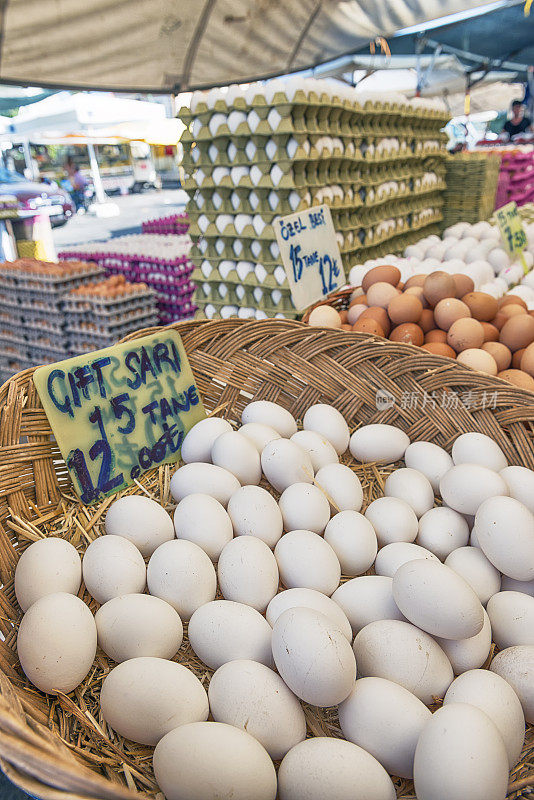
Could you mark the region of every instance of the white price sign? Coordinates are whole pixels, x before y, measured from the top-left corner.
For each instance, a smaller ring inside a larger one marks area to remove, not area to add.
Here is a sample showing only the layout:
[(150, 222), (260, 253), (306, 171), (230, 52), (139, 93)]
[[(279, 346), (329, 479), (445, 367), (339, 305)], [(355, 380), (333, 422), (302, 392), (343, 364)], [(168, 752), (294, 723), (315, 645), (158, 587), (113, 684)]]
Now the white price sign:
[(322, 205), (276, 219), (273, 223), (283, 263), (287, 276), (294, 305), (298, 311), (302, 311), (345, 285), (346, 280), (329, 206)]

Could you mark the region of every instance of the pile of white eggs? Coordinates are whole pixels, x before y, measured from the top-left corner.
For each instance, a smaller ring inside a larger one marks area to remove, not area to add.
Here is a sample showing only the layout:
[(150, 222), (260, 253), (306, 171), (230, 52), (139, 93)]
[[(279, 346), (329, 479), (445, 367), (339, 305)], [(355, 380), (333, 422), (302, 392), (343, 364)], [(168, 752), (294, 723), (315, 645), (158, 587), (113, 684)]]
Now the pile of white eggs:
[(476, 290), (487, 293), (498, 299), (507, 293), (516, 294), (526, 302), (529, 310), (534, 309), (534, 224), (524, 226), (527, 237), (527, 246), (524, 252), (525, 261), (529, 272), (525, 276), (524, 267), (520, 260), (513, 261), (503, 247), (499, 229), (488, 222), (482, 221), (472, 225), (465, 223), (458, 223), (445, 230), (442, 238), (431, 235), (406, 248), (403, 258), (390, 254), (382, 258), (368, 260), (362, 265), (353, 266), (349, 275), (349, 284), (356, 286), (360, 285), (364, 275), (375, 266), (385, 264), (397, 266), (401, 272), (401, 280), (405, 283), (412, 275), (427, 274), (439, 270), (452, 274), (465, 274), (473, 280)]
[[(189, 430), (182, 447), (183, 463), (171, 477), (170, 491), (177, 504), (173, 520), (162, 506), (145, 495), (125, 495), (108, 506), (104, 533), (93, 540), (82, 558), (65, 539), (43, 538), (21, 555), (15, 574), (15, 593), (24, 614), (17, 637), (19, 661), (29, 680), (43, 692), (72, 691), (90, 672), (98, 645), (116, 664), (101, 682), (101, 725), (132, 741), (152, 746), (155, 777), (168, 800), (325, 800), (396, 800), (391, 775), (413, 780), (418, 800), (505, 800), (510, 771), (521, 757), (526, 721), (534, 724), (534, 471), (509, 464), (501, 448), (490, 437), (474, 432), (458, 436), (450, 454), (432, 442), (411, 441), (402, 430), (387, 424), (367, 424), (351, 433), (343, 416), (332, 406), (317, 403), (306, 410), (300, 431), (294, 416), (276, 403), (255, 400), (244, 408), (238, 431), (222, 418), (206, 418)], [(388, 472), (381, 495), (364, 507), (364, 491), (356, 471), (339, 460), (348, 452), (357, 464), (390, 464), (403, 460), (405, 465)], [(196, 660), (197, 673), (174, 660), (182, 644), (184, 622)], [(339, 734), (324, 736), (315, 707), (331, 709), (339, 720)], [(89, 593), (100, 605), (95, 617), (78, 596), (82, 578)], [(500, 649), (486, 669), (493, 643)]]

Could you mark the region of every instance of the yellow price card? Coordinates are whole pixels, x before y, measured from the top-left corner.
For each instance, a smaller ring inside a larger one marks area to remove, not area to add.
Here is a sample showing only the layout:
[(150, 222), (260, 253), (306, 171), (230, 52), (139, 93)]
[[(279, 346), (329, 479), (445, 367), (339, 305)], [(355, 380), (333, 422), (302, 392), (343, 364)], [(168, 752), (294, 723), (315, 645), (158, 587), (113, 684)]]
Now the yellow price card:
[(525, 274), (529, 271), (523, 252), (527, 244), (527, 238), (517, 206), (515, 202), (512, 202), (499, 209), (496, 213), (497, 221), (505, 248), (511, 257), (518, 256), (523, 266)]
[(75, 489), (84, 503), (89, 504), (123, 489), (151, 467), (178, 460), (184, 436), (193, 425), (206, 416), (181, 339), (176, 331), (168, 329), (137, 339), (39, 368), (34, 372), (34, 382), (61, 452), (71, 475)]

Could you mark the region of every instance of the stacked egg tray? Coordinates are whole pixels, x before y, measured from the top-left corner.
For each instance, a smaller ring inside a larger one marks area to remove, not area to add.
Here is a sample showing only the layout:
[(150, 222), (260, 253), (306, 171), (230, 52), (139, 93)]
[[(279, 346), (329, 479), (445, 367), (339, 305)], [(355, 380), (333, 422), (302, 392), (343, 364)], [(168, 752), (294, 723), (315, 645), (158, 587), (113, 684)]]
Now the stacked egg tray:
[[(195, 241), (192, 254), (196, 267), (192, 275), (198, 286), (195, 300), (210, 318), (229, 315), (252, 316), (296, 316), (286, 280), (280, 282), (274, 271), (281, 263), (272, 222), (277, 217), (324, 203), (329, 204), (346, 270), (356, 260), (399, 250), (437, 228), (442, 216), (447, 136), (440, 131), (449, 115), (424, 101), (375, 102), (361, 97), (352, 88), (306, 78), (300, 82), (304, 88), (275, 81), (243, 91), (236, 87), (193, 95), (190, 109), (183, 108), (179, 114), (186, 127), (182, 139), (187, 180), (184, 188), (189, 191), (190, 234)], [(256, 267), (275, 281), (259, 277)], [(222, 278), (220, 264), (230, 277)], [(235, 279), (241, 272), (248, 281)]]
[(148, 234), (137, 234), (114, 238), (106, 242), (87, 243), (74, 250), (64, 251), (59, 254), (60, 259), (76, 257), (89, 258), (99, 264), (108, 276), (123, 275), (133, 283), (143, 282), (153, 289), (156, 295), (158, 320), (159, 324), (167, 324), (171, 322), (192, 317), (196, 309), (193, 300), (195, 285), (191, 279), (193, 264), (190, 258), (191, 240), (187, 234), (152, 233)]
[(489, 219), (493, 213), (494, 209), (501, 162), (500, 155), (496, 153), (480, 152), (469, 152), (449, 155), (446, 160), (446, 191), (444, 196), (443, 217), (443, 225), (444, 229), (460, 222), (475, 224), (479, 221)]
[(160, 235), (169, 234), (183, 235), (187, 233), (189, 226), (189, 221), (187, 213), (183, 212), (178, 214), (175, 214), (146, 221), (142, 223), (142, 233), (147, 234), (156, 234)]
[[(87, 352), (111, 345), (126, 335), (138, 329), (155, 325), (158, 321), (155, 292), (144, 284), (131, 284), (123, 282), (119, 291), (103, 292), (101, 288), (95, 291), (95, 285), (87, 285), (75, 292), (71, 292), (65, 299), (63, 305), (66, 329), (68, 333), (68, 344), (71, 355)], [(110, 278), (99, 285), (105, 289), (107, 284), (115, 286), (116, 278)]]
[(102, 275), (103, 270), (93, 263), (69, 262), (62, 264), (60, 270), (56, 264), (27, 259), (0, 264), (0, 380), (5, 381), (15, 372), (40, 364), (52, 363), (70, 356), (66, 322), (63, 309), (63, 305), (66, 294), (77, 287)]

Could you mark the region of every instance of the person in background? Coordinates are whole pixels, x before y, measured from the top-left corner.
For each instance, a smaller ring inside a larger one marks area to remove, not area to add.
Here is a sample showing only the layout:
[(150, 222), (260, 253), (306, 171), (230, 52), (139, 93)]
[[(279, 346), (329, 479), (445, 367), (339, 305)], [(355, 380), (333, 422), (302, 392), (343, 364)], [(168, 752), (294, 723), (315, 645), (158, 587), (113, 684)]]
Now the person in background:
[(514, 100), (511, 105), (512, 115), (511, 119), (508, 120), (503, 127), (503, 132), (507, 133), (510, 139), (516, 135), (531, 129), (532, 121), (529, 117), (525, 116), (525, 109), (522, 101), (518, 100)]
[(81, 209), (85, 209), (84, 200), (85, 189), (87, 185), (87, 181), (74, 161), (70, 157), (66, 159), (65, 167), (71, 187), (72, 185), (71, 195), (77, 211)]

